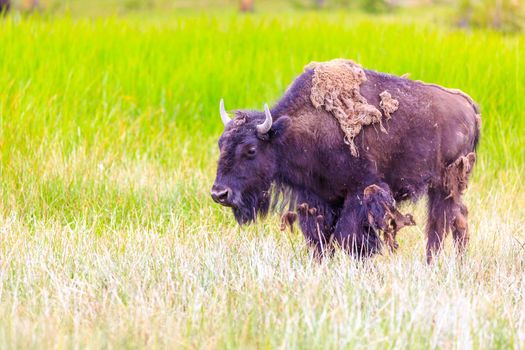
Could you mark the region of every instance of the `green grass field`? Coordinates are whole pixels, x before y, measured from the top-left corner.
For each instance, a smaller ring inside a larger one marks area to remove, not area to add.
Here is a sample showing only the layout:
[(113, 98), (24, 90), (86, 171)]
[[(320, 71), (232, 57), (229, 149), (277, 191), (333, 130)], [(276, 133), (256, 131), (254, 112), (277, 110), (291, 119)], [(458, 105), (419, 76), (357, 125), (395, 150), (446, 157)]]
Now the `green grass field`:
[[(396, 16), (372, 17), (339, 13), (241, 16), (220, 13), (212, 15), (157, 15), (142, 19), (138, 15), (93, 19), (58, 17), (0, 18), (0, 348), (138, 348), (142, 347), (225, 348), (462, 348), (525, 348), (525, 334), (525, 159), (525, 35), (504, 36), (488, 31), (464, 32), (440, 25), (406, 21)], [(237, 227), (230, 212), (214, 204), (209, 196), (218, 157), (216, 142), (223, 128), (218, 113), (218, 99), (224, 97), (227, 108), (261, 108), (265, 102), (275, 102), (306, 63), (339, 57), (352, 58), (366, 67), (465, 90), (482, 106), (483, 128), (477, 167), (467, 197), (471, 215), (471, 245), (464, 263), (457, 262), (450, 247), (435, 266), (425, 264), (424, 202), (413, 208), (418, 226), (401, 232), (399, 251), (359, 263), (341, 253), (319, 265), (311, 258), (299, 233), (279, 232), (278, 215), (251, 227)]]

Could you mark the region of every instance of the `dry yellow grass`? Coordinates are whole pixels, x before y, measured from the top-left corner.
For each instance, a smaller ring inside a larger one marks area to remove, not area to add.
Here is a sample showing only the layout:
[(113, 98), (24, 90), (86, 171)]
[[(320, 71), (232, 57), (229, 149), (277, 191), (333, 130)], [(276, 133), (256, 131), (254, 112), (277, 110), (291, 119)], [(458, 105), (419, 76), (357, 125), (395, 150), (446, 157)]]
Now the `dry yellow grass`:
[[(402, 232), (398, 255), (386, 254), (362, 263), (340, 253), (320, 265), (309, 255), (299, 234), (281, 233), (276, 218), (249, 228), (237, 228), (227, 210), (203, 206), (192, 221), (179, 216), (153, 217), (148, 227), (133, 220), (114, 229), (97, 231), (97, 223), (79, 220), (65, 224), (53, 219), (24, 223), (14, 210), (0, 217), (0, 301), (0, 346), (5, 347), (158, 347), (274, 347), (441, 348), (525, 347), (525, 260), (524, 199), (518, 182), (489, 180), (497, 185), (498, 192), (481, 194), (480, 187), (487, 179), (480, 177), (467, 196), (471, 212), (472, 240), (466, 260), (457, 261), (450, 246), (437, 265), (427, 266), (424, 256), (424, 235), (422, 225)], [(199, 172), (179, 172), (175, 179), (147, 162), (125, 161), (112, 168), (97, 167), (96, 160), (77, 155), (64, 159), (51, 158), (42, 174), (43, 179), (59, 175), (60, 183), (68, 183), (68, 174), (80, 174), (95, 187), (104, 185), (119, 187), (123, 198), (131, 192), (148, 193), (152, 206), (177, 189), (177, 181), (197, 181), (202, 188), (195, 196), (205, 196), (208, 179)], [(423, 204), (415, 208), (418, 223), (424, 222)]]

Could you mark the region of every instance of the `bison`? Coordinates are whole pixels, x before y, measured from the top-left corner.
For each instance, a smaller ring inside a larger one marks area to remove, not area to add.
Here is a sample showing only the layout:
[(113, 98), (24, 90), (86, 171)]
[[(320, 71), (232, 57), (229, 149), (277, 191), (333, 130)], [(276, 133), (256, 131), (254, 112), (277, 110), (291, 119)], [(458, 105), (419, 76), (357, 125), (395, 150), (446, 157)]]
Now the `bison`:
[[(325, 90), (331, 86), (319, 81), (316, 69), (326, 67), (323, 63), (308, 66), (292, 83), (282, 98), (271, 109), (266, 104), (263, 111), (236, 110), (231, 119), (220, 100), (220, 115), (225, 128), (218, 142), (220, 153), (216, 178), (210, 193), (214, 201), (231, 208), (238, 223), (246, 225), (267, 214), (273, 201), (287, 201), (293, 214), (285, 217), (297, 219), (304, 236), (320, 258), (336, 244), (355, 256), (366, 257), (379, 252), (382, 246), (380, 231), (384, 233), (385, 241), (392, 248), (398, 247), (394, 237), (400, 227), (414, 223), (410, 215), (403, 216), (396, 209), (397, 204), (406, 201), (416, 201), (428, 194), (427, 244), (426, 253), (428, 263), (439, 253), (446, 235), (451, 230), (456, 248), (461, 254), (465, 249), (469, 238), (467, 220), (468, 211), (461, 198), (466, 188), (476, 158), (475, 151), (480, 135), (481, 119), (478, 106), (469, 96), (459, 91), (362, 68), (351, 61), (337, 60), (339, 69), (346, 69), (341, 75), (336, 71), (332, 76), (334, 85), (351, 87), (345, 91)], [(354, 132), (349, 139), (348, 129)]]

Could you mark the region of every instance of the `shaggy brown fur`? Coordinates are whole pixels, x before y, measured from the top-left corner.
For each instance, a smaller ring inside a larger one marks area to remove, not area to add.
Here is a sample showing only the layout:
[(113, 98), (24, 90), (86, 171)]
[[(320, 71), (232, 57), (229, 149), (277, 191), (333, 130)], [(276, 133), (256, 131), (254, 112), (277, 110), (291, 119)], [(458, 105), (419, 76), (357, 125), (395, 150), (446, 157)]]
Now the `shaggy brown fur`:
[(443, 181), (443, 186), (449, 193), (448, 197), (453, 198), (455, 202), (459, 202), (461, 196), (466, 190), (468, 186), (468, 181), (472, 170), (476, 160), (476, 155), (472, 152), (457, 159), (445, 169), (445, 173)]
[(397, 240), (396, 241), (397, 234), (403, 227), (408, 226), (412, 226), (417, 225), (411, 214), (402, 215), (395, 207), (389, 218), (389, 222), (386, 231), (384, 231), (384, 240), (392, 253), (399, 247)]
[(303, 231), (311, 232), (311, 236), (307, 236), (307, 242), (317, 248), (314, 253), (316, 258), (321, 259), (327, 252), (331, 252), (331, 236), (326, 236), (327, 225), (331, 224), (327, 221), (324, 215), (320, 213), (321, 211), (306, 202), (304, 202), (297, 207), (297, 215), (301, 224)]
[(363, 202), (367, 211), (367, 218), (370, 225), (375, 229), (381, 230), (383, 233), (383, 239), (384, 241), (392, 252), (398, 248), (398, 244), (396, 238), (398, 231), (404, 228), (402, 227), (416, 225), (412, 215), (408, 214), (404, 215), (399, 212), (395, 206), (396, 204), (394, 199), (389, 192), (377, 185), (373, 184), (365, 188), (364, 193)]
[(391, 94), (387, 91), (383, 91), (380, 95), (381, 100), (380, 102), (380, 106), (387, 120), (391, 118), (391, 114), (395, 112), (398, 108), (399, 104), (398, 100), (392, 98)]
[(366, 75), (361, 66), (350, 60), (336, 59), (331, 61), (322, 63), (316, 62), (312, 62), (305, 67), (306, 70), (313, 69), (312, 85), (310, 97), (312, 104), (317, 108), (322, 107), (333, 115), (338, 121), (342, 130), (345, 134), (345, 141), (350, 145), (351, 151), (354, 156), (358, 156), (358, 151), (353, 140), (361, 130), (364, 125), (368, 125), (374, 123), (380, 123), (381, 130), (386, 132), (381, 123), (381, 112), (374, 106), (368, 103), (366, 99), (360, 94), (360, 85), (367, 80)]
[(282, 215), (281, 219), (281, 223), (280, 230), (285, 232), (286, 228), (289, 228), (293, 233), (293, 226), (297, 219), (297, 213), (293, 212), (294, 211), (289, 211)]
[(461, 157), (460, 157), (446, 168), (443, 178), (443, 186), (448, 194), (445, 200), (449, 203), (449, 208), (447, 212), (448, 218), (445, 225), (446, 230), (451, 230), (455, 241), (460, 252), (464, 250), (469, 240), (468, 225), (468, 212), (467, 208), (462, 202), (461, 196), (467, 190), (469, 178), (476, 160), (476, 156), (473, 152)]

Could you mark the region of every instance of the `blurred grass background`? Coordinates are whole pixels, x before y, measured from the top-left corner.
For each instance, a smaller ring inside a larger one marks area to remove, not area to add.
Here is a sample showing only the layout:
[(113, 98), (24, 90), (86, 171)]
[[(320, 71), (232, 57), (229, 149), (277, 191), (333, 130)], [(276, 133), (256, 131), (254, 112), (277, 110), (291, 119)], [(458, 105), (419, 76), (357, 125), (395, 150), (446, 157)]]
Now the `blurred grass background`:
[[(306, 2), (256, 1), (254, 13), (238, 14), (238, 2), (113, 1), (41, 1), (41, 9), (27, 14), (23, 2), (14, 2), (12, 12), (0, 19), (0, 262), (0, 343), (7, 347), (31, 347), (40, 343), (60, 347), (121, 345), (127, 347), (180, 345), (190, 347), (360, 346), (359, 339), (378, 347), (450, 347), (451, 343), (474, 347), (521, 347), (525, 345), (524, 253), (525, 187), (521, 176), (525, 170), (525, 139), (520, 133), (525, 127), (525, 36), (518, 30), (460, 21), (466, 8), (450, 3), (400, 5), (372, 14), (359, 4), (327, 2), (321, 10)], [(400, 254), (369, 261), (364, 268), (342, 256), (318, 267), (308, 259), (300, 236), (278, 233), (277, 217), (249, 228), (237, 228), (229, 212), (213, 204), (209, 196), (218, 157), (217, 140), (222, 130), (217, 101), (223, 96), (227, 108), (261, 108), (265, 102), (274, 103), (307, 62), (327, 60), (337, 57), (351, 58), (369, 68), (461, 89), (469, 94), (482, 106), (483, 126), (478, 162), (467, 199), (470, 207), (473, 242), (465, 270), (457, 271), (453, 257), (432, 271), (424, 265), (423, 204), (414, 208), (419, 226), (402, 233)], [(435, 293), (445, 296), (436, 304), (430, 296)], [(512, 291), (512, 297), (502, 296), (501, 290)], [(217, 331), (212, 337), (205, 329)]]
[[(19, 198), (12, 189), (19, 189), (21, 196), (32, 194), (24, 184), (36, 185), (34, 191), (48, 183), (47, 177), (39, 175), (48, 167), (47, 163), (64, 160), (79, 151), (94, 170), (120, 162), (144, 160), (162, 169), (199, 169), (211, 184), (217, 153), (215, 144), (222, 127), (217, 115), (217, 102), (223, 96), (229, 108), (260, 108), (265, 102), (274, 103), (307, 62), (338, 57), (351, 58), (370, 68), (399, 75), (409, 73), (411, 78), (462, 89), (471, 95), (482, 106), (483, 128), (477, 175), (492, 178), (508, 173), (519, 174), (523, 169), (525, 155), (524, 140), (515, 133), (525, 127), (524, 106), (525, 81), (523, 36), (506, 36), (486, 31), (464, 31), (411, 21), (399, 23), (389, 17), (349, 16), (339, 13), (322, 15), (307, 13), (285, 18), (273, 15), (240, 16), (235, 14), (214, 16), (199, 15), (187, 16), (168, 15), (160, 21), (110, 17), (91, 20), (59, 17), (51, 20), (36, 17), (25, 19), (8, 18), (2, 22), (2, 49), (4, 53), (0, 58), (0, 75), (3, 81), (0, 101), (2, 173), (4, 198)], [(190, 194), (199, 198), (199, 203), (208, 203), (208, 186), (198, 185)], [(50, 206), (49, 200), (38, 201), (27, 200), (27, 204), (37, 205), (38, 212), (45, 213), (40, 206)], [(69, 198), (74, 213), (82, 197)], [(64, 203), (57, 202), (51, 213), (61, 214)], [(71, 192), (57, 185), (55, 191), (64, 191), (65, 199)], [(73, 181), (72, 186), (86, 186), (81, 182)]]

